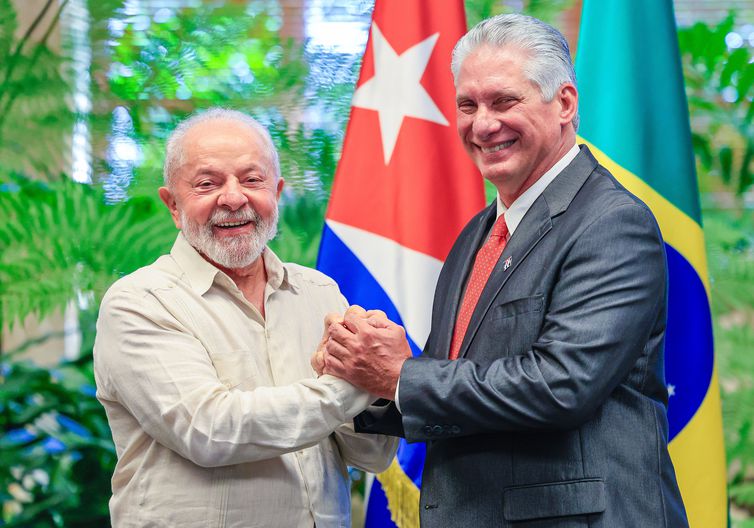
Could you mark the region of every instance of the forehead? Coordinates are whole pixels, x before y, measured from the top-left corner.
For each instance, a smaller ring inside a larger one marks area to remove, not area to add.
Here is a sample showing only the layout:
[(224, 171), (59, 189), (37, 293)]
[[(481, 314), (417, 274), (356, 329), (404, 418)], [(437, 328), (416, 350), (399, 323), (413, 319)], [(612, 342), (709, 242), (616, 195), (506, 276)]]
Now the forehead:
[(456, 82), (456, 89), (458, 93), (477, 87), (496, 87), (500, 89), (511, 88), (521, 88), (521, 83), (531, 84), (524, 72), (529, 60), (529, 53), (514, 45), (496, 46), (488, 44), (482, 44), (473, 50), (461, 64)]
[(188, 160), (193, 154), (209, 152), (226, 153), (260, 153), (265, 151), (265, 141), (258, 132), (246, 124), (230, 120), (215, 119), (198, 123), (186, 131), (183, 140), (184, 154)]

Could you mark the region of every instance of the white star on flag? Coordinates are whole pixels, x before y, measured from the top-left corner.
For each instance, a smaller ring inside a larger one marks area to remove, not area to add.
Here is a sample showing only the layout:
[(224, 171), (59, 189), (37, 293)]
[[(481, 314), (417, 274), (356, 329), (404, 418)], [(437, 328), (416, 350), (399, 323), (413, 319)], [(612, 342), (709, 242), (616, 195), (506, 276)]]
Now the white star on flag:
[(675, 395), (675, 389), (676, 389), (675, 385), (669, 384), (667, 385), (667, 389), (669, 397), (671, 397)]
[(411, 117), (425, 120), (448, 126), (448, 122), (431, 97), (420, 83), (439, 35), (436, 33), (398, 55), (382, 34), (377, 25), (373, 22), (372, 31), (375, 76), (362, 84), (354, 94), (351, 106), (378, 111), (385, 165), (389, 164), (404, 117)]

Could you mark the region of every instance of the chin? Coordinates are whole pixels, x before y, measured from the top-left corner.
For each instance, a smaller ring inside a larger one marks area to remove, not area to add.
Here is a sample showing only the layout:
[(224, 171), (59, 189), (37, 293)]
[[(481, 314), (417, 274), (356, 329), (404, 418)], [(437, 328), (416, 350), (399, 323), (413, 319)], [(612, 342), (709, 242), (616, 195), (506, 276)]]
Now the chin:
[(504, 172), (497, 170), (491, 170), (482, 172), (483, 177), (491, 183), (496, 186), (510, 180), (510, 175)]

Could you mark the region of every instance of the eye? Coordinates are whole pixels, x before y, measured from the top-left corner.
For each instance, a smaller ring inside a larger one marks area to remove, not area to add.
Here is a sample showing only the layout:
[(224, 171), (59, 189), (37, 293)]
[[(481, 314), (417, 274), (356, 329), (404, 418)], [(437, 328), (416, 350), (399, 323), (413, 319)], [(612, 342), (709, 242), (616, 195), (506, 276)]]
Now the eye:
[(472, 102), (468, 100), (462, 100), (457, 103), (457, 107), (460, 112), (467, 114), (473, 113), (476, 109), (476, 105)]
[(493, 103), (493, 106), (498, 108), (503, 107), (503, 108), (510, 107), (518, 101), (515, 97), (507, 96), (502, 96), (495, 99)]
[(247, 184), (254, 185), (260, 182), (261, 181), (261, 177), (257, 175), (248, 175), (243, 178), (241, 180), (243, 184)]

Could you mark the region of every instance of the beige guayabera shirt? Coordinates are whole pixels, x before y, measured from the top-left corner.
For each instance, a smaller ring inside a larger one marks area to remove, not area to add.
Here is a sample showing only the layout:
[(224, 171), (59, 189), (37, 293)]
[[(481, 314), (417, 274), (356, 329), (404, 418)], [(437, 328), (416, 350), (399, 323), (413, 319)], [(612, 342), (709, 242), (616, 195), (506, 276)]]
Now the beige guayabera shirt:
[(94, 356), (97, 395), (106, 410), (119, 458), (112, 481), (113, 495), (110, 504), (113, 527), (313, 527), (350, 527), (350, 497), (346, 463), (374, 472), (385, 469), (396, 451), (397, 441), (388, 437), (355, 434), (349, 422), (374, 399), (344, 381), (330, 376), (316, 377), (308, 362), (322, 335), (324, 315), (348, 306), (333, 281), (315, 270), (281, 262), (268, 248), (262, 253), (269, 278), (265, 292), (266, 321), (246, 299), (228, 276), (207, 262), (179, 235), (170, 254), (116, 282), (105, 295), (98, 322)]

